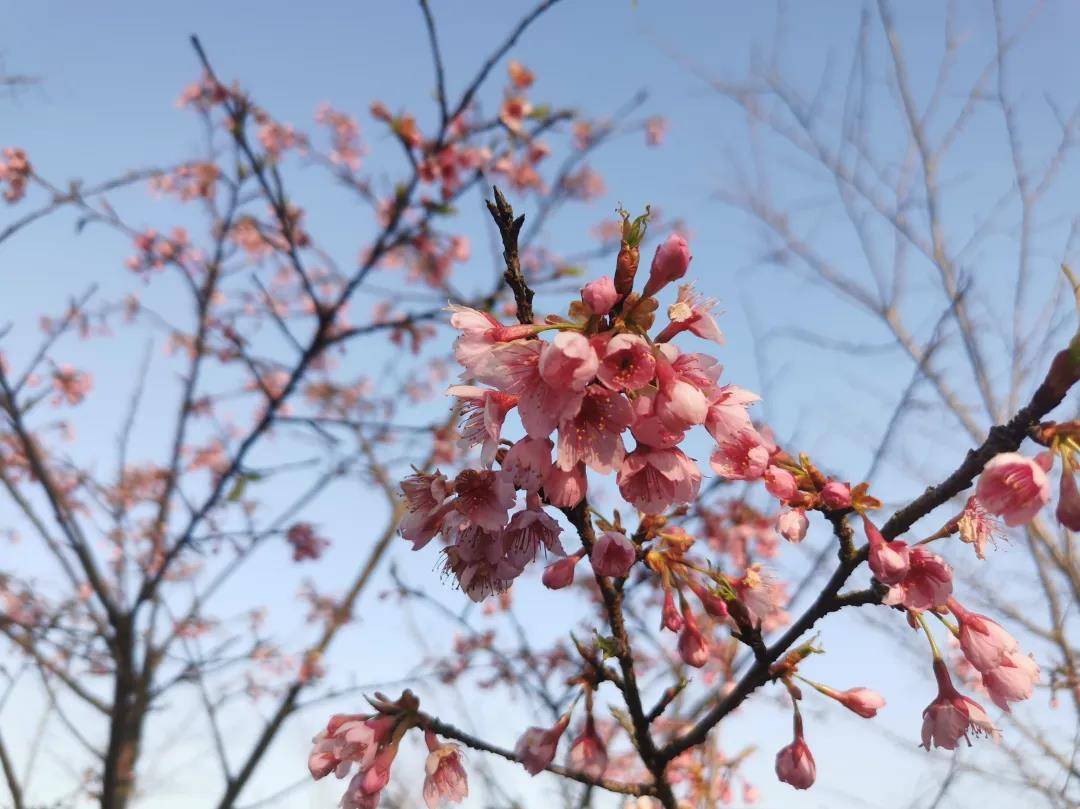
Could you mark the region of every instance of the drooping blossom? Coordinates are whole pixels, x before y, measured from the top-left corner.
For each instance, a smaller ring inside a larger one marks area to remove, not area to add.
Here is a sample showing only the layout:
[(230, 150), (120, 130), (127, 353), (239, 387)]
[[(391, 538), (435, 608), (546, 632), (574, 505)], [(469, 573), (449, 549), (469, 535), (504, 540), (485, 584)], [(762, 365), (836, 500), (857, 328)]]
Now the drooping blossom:
[(952, 569), (944, 559), (920, 546), (910, 549), (908, 571), (902, 580), (891, 588), (885, 600), (889, 605), (901, 604), (906, 608), (916, 612), (945, 606), (952, 591)]
[(633, 409), (629, 401), (622, 395), (599, 385), (594, 384), (587, 387), (579, 410), (573, 417), (564, 421), (559, 425), (558, 448), (558, 466), (565, 471), (571, 471), (580, 461), (599, 473), (608, 473), (621, 464), (626, 452), (621, 435), (634, 421)]
[(692, 258), (686, 239), (677, 233), (673, 233), (657, 247), (650, 268), (650, 274), (642, 293), (643, 297), (648, 297), (653, 295), (669, 284), (682, 278), (686, 273)]
[(950, 598), (947, 605), (958, 621), (960, 646), (965, 658), (981, 675), (983, 685), (996, 705), (1009, 712), (1009, 703), (1025, 700), (1031, 697), (1040, 673), (1038, 665), (1028, 656), (1022, 653), (1015, 638), (992, 619), (965, 609), (954, 599)]
[(481, 445), (481, 462), (486, 467), (490, 467), (494, 461), (506, 415), (517, 403), (517, 397), (497, 391), (473, 386), (456, 385), (447, 389), (447, 394), (458, 398), (461, 409), (461, 421), (459, 425), (460, 441), (461, 446), (466, 447)]
[(614, 530), (610, 530), (602, 533), (597, 539), (590, 553), (590, 562), (595, 573), (600, 576), (621, 577), (627, 576), (636, 558), (636, 546), (622, 533)]
[(691, 503), (697, 495), (701, 480), (701, 474), (696, 464), (677, 448), (656, 449), (641, 445), (625, 457), (617, 476), (617, 484), (624, 499), (646, 514), (660, 514), (675, 503)]
[(864, 515), (863, 519), (864, 529), (869, 543), (868, 563), (875, 578), (883, 584), (890, 586), (898, 584), (909, 574), (911, 549), (901, 540), (886, 541), (875, 525)]
[(450, 487), (445, 476), (437, 471), (433, 473), (417, 473), (404, 479), (400, 485), (406, 501), (407, 510), (399, 527), (399, 533), (405, 539), (413, 543), (413, 550), (418, 550), (426, 545), (440, 530), (442, 520), (450, 506), (447, 502)]
[(956, 690), (943, 660), (936, 657), (933, 666), (939, 693), (923, 712), (922, 745), (927, 751), (933, 746), (954, 751), (962, 737), (970, 743), (968, 734), (985, 735), (997, 741), (999, 737), (996, 729), (981, 706), (973, 700), (963, 696)]
[(639, 336), (626, 333), (620, 333), (605, 341), (598, 341), (599, 364), (596, 374), (602, 384), (615, 391), (635, 391), (648, 385), (654, 378), (656, 363), (655, 358), (647, 342)]
[(809, 521), (803, 509), (791, 509), (780, 514), (777, 519), (777, 530), (788, 542), (799, 543), (805, 538), (809, 525)]
[(775, 764), (775, 770), (779, 780), (801, 790), (808, 789), (816, 781), (816, 767), (814, 759), (810, 750), (804, 739), (801, 715), (796, 713), (794, 724), (794, 741), (777, 752)]
[(531, 495), (532, 501), (527, 508), (515, 513), (503, 531), (502, 537), (510, 562), (522, 570), (527, 563), (534, 560), (540, 547), (557, 556), (566, 556), (560, 540), (561, 528), (557, 522), (541, 508), (538, 497)]
[(444, 549), (444, 571), (455, 578), (462, 591), (474, 602), (479, 602), (492, 594), (504, 592), (521, 572), (520, 568), (508, 557), (501, 533), (492, 533), (472, 524), (458, 534), (455, 542)]
[(620, 297), (615, 288), (613, 279), (609, 276), (603, 276), (585, 285), (581, 292), (581, 298), (592, 314), (598, 316), (607, 315), (618, 301)]
[(682, 611), (683, 625), (678, 638), (677, 647), (680, 657), (687, 665), (697, 668), (701, 668), (708, 662), (710, 655), (709, 645), (699, 627), (691, 609), (686, 605)]
[(488, 531), (497, 531), (507, 524), (507, 513), (514, 503), (515, 495), (513, 484), (502, 471), (480, 470), (467, 469), (459, 473), (454, 484), (454, 490), (457, 496), (454, 502), (455, 509), (473, 524)]
[(573, 740), (568, 757), (568, 763), (571, 768), (583, 773), (591, 778), (597, 779), (602, 777), (608, 766), (608, 755), (605, 743), (596, 731), (595, 724), (591, 712), (587, 717), (582, 732)]
[(1050, 464), (1041, 458), (1030, 459), (1014, 452), (998, 454), (985, 465), (976, 488), (976, 496), (984, 508), (992, 514), (1001, 516), (1006, 525), (1011, 527), (1027, 523), (1049, 502), (1051, 494), (1049, 481), (1046, 474)]
[(439, 743), (434, 733), (427, 729), (425, 733), (425, 741), (429, 752), (425, 762), (425, 777), (422, 793), (427, 809), (435, 809), (445, 802), (460, 803), (469, 793), (466, 773), (464, 769), (459, 745), (450, 743)]
[(551, 728), (529, 727), (519, 739), (515, 747), (515, 754), (528, 772), (534, 776), (548, 767), (554, 759), (558, 743), (569, 724), (570, 716), (567, 712)]
[(314, 779), (319, 780), (333, 771), (338, 778), (344, 778), (356, 764), (361, 773), (367, 771), (373, 763), (379, 746), (388, 736), (393, 726), (393, 719), (381, 716), (334, 714), (328, 721), (327, 726), (312, 739), (313, 747), (308, 760), (309, 771)]
[(1031, 697), (1040, 675), (1040, 668), (1031, 657), (1019, 651), (1013, 651), (1006, 655), (1001, 664), (990, 670), (982, 673), (982, 684), (994, 703), (1003, 710), (1010, 711), (1009, 703), (1027, 700)]
[(958, 639), (965, 658), (981, 673), (1000, 666), (1008, 654), (1016, 651), (1019, 647), (1018, 641), (995, 621), (983, 615), (966, 610), (955, 599), (950, 598), (946, 604), (957, 620), (959, 630)]
[(674, 595), (671, 589), (667, 588), (664, 592), (664, 598), (661, 611), (661, 629), (665, 628), (676, 633), (680, 632), (684, 624), (684, 620), (682, 615), (675, 602)]

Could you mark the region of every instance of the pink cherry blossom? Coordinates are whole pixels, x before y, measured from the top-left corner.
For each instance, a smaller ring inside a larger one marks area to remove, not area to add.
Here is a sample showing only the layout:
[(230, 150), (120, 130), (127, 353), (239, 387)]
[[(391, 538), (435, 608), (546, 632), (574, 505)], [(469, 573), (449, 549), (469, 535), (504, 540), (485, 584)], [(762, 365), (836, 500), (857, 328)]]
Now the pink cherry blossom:
[(465, 375), (472, 374), (497, 343), (505, 342), (534, 333), (536, 329), (531, 326), (504, 326), (489, 313), (452, 303), (447, 309), (451, 312), (450, 325), (461, 332), (454, 345), (455, 359), (465, 368)]
[(952, 591), (952, 569), (941, 557), (919, 546), (910, 549), (909, 560), (909, 569), (903, 580), (892, 588), (886, 598), (885, 603), (892, 605), (901, 604), (906, 608), (916, 612), (945, 606)]
[(760, 434), (751, 427), (728, 436), (714, 451), (710, 458), (710, 467), (721, 477), (731, 480), (754, 480), (763, 476), (768, 466), (770, 453), (768, 445)]
[(695, 463), (677, 448), (656, 449), (640, 444), (633, 452), (626, 456), (617, 474), (617, 484), (624, 499), (646, 514), (659, 514), (675, 503), (690, 503), (697, 495), (701, 480), (701, 474)]
[(1012, 651), (1005, 655), (1000, 665), (982, 673), (982, 683), (994, 703), (1003, 710), (1010, 711), (1009, 703), (1026, 700), (1031, 697), (1040, 675), (1040, 669), (1031, 657), (1018, 651)]
[(673, 233), (657, 247), (650, 268), (650, 274), (642, 294), (645, 298), (654, 295), (665, 286), (682, 278), (686, 273), (692, 258), (687, 241), (681, 235)]
[(429, 752), (425, 762), (425, 777), (422, 793), (427, 809), (435, 809), (444, 802), (459, 803), (469, 794), (466, 774), (461, 759), (460, 746), (456, 744), (438, 742), (434, 734), (429, 729), (425, 734), (425, 741)]
[(581, 732), (573, 742), (569, 752), (568, 763), (572, 769), (579, 771), (592, 778), (597, 779), (602, 777), (608, 766), (608, 755), (605, 744), (597, 732), (591, 713), (587, 718), (584, 726)]
[(711, 299), (703, 299), (696, 292), (691, 284), (680, 285), (677, 301), (668, 308), (669, 323), (654, 340), (659, 343), (666, 342), (683, 331), (688, 331), (703, 339), (709, 340), (723, 345), (724, 338), (711, 312), (717, 303)]
[(781, 513), (777, 519), (777, 531), (787, 540), (794, 543), (799, 543), (805, 538), (809, 525), (809, 521), (803, 509), (793, 509)]
[(596, 375), (605, 386), (616, 391), (635, 391), (648, 385), (654, 378), (656, 363), (655, 358), (647, 342), (639, 336), (626, 333), (619, 333), (597, 347), (600, 360)]
[(507, 524), (507, 513), (514, 503), (515, 495), (513, 484), (507, 475), (501, 471), (467, 469), (458, 474), (454, 484), (454, 491), (458, 495), (454, 503), (455, 509), (473, 524), (488, 531), (497, 531)]
[(780, 750), (776, 755), (775, 768), (778, 779), (783, 782), (787, 783), (797, 789), (804, 790), (813, 785), (816, 779), (816, 767), (814, 759), (808, 746), (804, 740), (801, 717), (796, 714), (795, 723), (795, 737), (792, 743)]
[(623, 534), (617, 531), (611, 530), (602, 533), (596, 541), (590, 553), (590, 562), (595, 573), (600, 576), (623, 577), (628, 575), (633, 564), (636, 560), (637, 549), (633, 543)]
[[(492, 350), (476, 367), (475, 374), (478, 379), (519, 398), (518, 410), (528, 436), (536, 438), (547, 438), (561, 421), (575, 416), (584, 396), (584, 383), (575, 388), (582, 368), (588, 370), (589, 358), (578, 356), (582, 348), (580, 343), (573, 342), (563, 350), (541, 340), (521, 340), (500, 345)], [(548, 355), (552, 358), (546, 364), (548, 375), (541, 373), (541, 362)], [(554, 384), (549, 379), (557, 380)]]
[(996, 539), (998, 530), (998, 523), (983, 507), (975, 496), (970, 496), (963, 511), (957, 520), (957, 526), (960, 539), (966, 543), (972, 544), (978, 558), (985, 559), (985, 546)]
[(719, 389), (716, 398), (712, 400), (705, 424), (706, 428), (719, 445), (731, 437), (747, 429), (754, 429), (747, 408), (761, 399), (756, 394), (734, 385), (727, 385)]
[(557, 334), (552, 343), (546, 343), (539, 362), (539, 368), (542, 378), (551, 386), (580, 391), (595, 377), (599, 362), (595, 351), (587, 338), (578, 332), (564, 331)]
[(559, 538), (562, 531), (557, 521), (541, 509), (537, 498), (536, 504), (514, 514), (503, 532), (502, 537), (509, 561), (521, 571), (526, 564), (534, 560), (540, 547), (544, 547), (546, 551), (558, 556), (564, 556), (565, 552)]
[(293, 560), (297, 562), (308, 560), (317, 560), (330, 545), (329, 541), (317, 535), (313, 526), (306, 522), (299, 522), (290, 527), (286, 535), (286, 539), (293, 549)]
[(515, 486), (530, 492), (538, 491), (552, 466), (552, 457), (553, 443), (547, 438), (535, 438), (525, 437), (514, 444), (508, 451), (501, 464), (502, 471), (509, 476)]
[(968, 739), (968, 734), (985, 735), (997, 741), (998, 733), (983, 708), (976, 702), (960, 694), (954, 687), (944, 661), (938, 658), (933, 665), (938, 685), (938, 695), (923, 712), (922, 745), (927, 751), (933, 746), (950, 750), (955, 750), (961, 738)]
[(626, 452), (621, 435), (635, 421), (632, 406), (625, 397), (602, 386), (593, 384), (588, 387), (577, 414), (559, 425), (558, 454), (558, 466), (565, 471), (571, 470), (581, 461), (599, 473), (608, 473), (621, 464)]
[(641, 443), (656, 448), (671, 448), (681, 443), (685, 436), (685, 432), (681, 429), (675, 430), (670, 429), (659, 416), (656, 407), (660, 396), (654, 392), (642, 391), (635, 397), (632, 405), (635, 419), (631, 427), (631, 432), (635, 439)]
[(985, 616), (965, 610), (955, 599), (949, 598), (947, 605), (957, 619), (959, 626), (959, 642), (965, 658), (980, 672), (987, 672), (1002, 664), (1006, 656), (1018, 650), (1019, 646), (1017, 640), (996, 622)]
[(449, 388), (447, 394), (457, 397), (460, 403), (462, 418), (458, 429), (461, 436), (460, 443), (464, 448), (482, 444), (481, 461), (484, 466), (490, 467), (494, 460), (506, 414), (517, 405), (517, 397), (497, 391), (473, 386), (457, 385)]
[(432, 474), (418, 473), (404, 479), (400, 484), (405, 497), (407, 510), (400, 523), (399, 532), (403, 538), (413, 543), (413, 550), (420, 550), (441, 530), (443, 518), (452, 506), (452, 502), (448, 502), (449, 486), (447, 479), (439, 471)]
[(504, 592), (522, 571), (506, 556), (501, 534), (490, 533), (476, 526), (470, 526), (458, 534), (456, 542), (444, 548), (444, 570), (455, 578), (464, 593), (475, 602), (480, 602), (492, 594)]
[(544, 480), (544, 491), (550, 503), (559, 508), (572, 508), (583, 500), (587, 492), (587, 481), (584, 464), (579, 463), (567, 472), (563, 470), (557, 465), (552, 465)]
[(581, 298), (592, 314), (598, 316), (603, 316), (608, 314), (620, 297), (615, 288), (613, 279), (609, 276), (603, 276), (586, 285), (581, 292)]
[(528, 772), (534, 776), (548, 767), (554, 759), (557, 746), (570, 721), (570, 716), (566, 713), (552, 728), (529, 727), (519, 739), (515, 747), (515, 754)]
[(1050, 499), (1050, 486), (1046, 473), (1047, 469), (1036, 460), (1032, 460), (1014, 452), (997, 454), (984, 468), (976, 488), (976, 496), (984, 508), (992, 514), (1001, 516), (1008, 527), (1028, 523)]

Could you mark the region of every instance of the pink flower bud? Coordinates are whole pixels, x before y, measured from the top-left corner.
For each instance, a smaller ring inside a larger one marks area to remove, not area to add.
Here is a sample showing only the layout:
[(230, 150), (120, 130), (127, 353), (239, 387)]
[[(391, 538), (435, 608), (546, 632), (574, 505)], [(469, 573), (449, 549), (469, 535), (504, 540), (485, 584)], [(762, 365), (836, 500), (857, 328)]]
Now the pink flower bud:
[(547, 768), (554, 759), (558, 743), (569, 724), (569, 714), (565, 714), (552, 728), (529, 727), (519, 739), (515, 748), (515, 754), (529, 773), (535, 775)]
[(665, 628), (673, 632), (678, 632), (682, 629), (683, 623), (683, 619), (676, 606), (673, 594), (669, 588), (665, 590), (662, 614), (661, 629)]
[(594, 572), (600, 576), (623, 577), (628, 575), (632, 566), (636, 559), (636, 546), (623, 534), (616, 531), (605, 531), (599, 538), (594, 545), (590, 555), (590, 559)]
[(870, 520), (863, 516), (864, 528), (869, 544), (869, 565), (875, 578), (883, 584), (891, 586), (899, 583), (907, 576), (910, 566), (910, 550), (907, 544), (899, 539), (888, 543)]
[(1072, 531), (1080, 531), (1080, 494), (1074, 476), (1074, 471), (1069, 465), (1062, 471), (1059, 500), (1056, 510), (1056, 517), (1060, 524)]
[(863, 718), (873, 718), (879, 709), (885, 706), (885, 700), (879, 693), (868, 688), (858, 687), (841, 692), (827, 687), (818, 687), (819, 691), (835, 700)]
[(799, 492), (796, 480), (792, 473), (780, 467), (774, 465), (768, 467), (764, 474), (765, 488), (775, 497), (782, 502), (789, 501), (798, 496)]
[(677, 234), (671, 234), (663, 243), (658, 246), (651, 265), (649, 278), (643, 291), (643, 296), (647, 297), (653, 295), (668, 284), (680, 279), (685, 275), (692, 257), (690, 253), (688, 244), (684, 238)]
[(809, 521), (802, 509), (793, 509), (780, 514), (777, 520), (777, 530), (788, 542), (799, 543), (804, 539), (808, 529)]
[(831, 510), (839, 510), (848, 508), (852, 505), (851, 492), (849, 486), (838, 481), (829, 481), (821, 491), (821, 498), (827, 508)]
[(602, 316), (608, 314), (620, 297), (614, 286), (614, 282), (610, 276), (603, 276), (586, 285), (581, 292), (581, 298), (593, 315)]
[(565, 588), (573, 583), (576, 565), (584, 553), (580, 552), (559, 560), (547, 566), (542, 575), (542, 583), (549, 589), (555, 590)]
[(608, 766), (608, 755), (605, 744), (597, 732), (591, 714), (587, 719), (584, 728), (581, 733), (574, 741), (570, 750), (568, 763), (573, 769), (577, 770), (594, 779), (602, 777)]
[(804, 790), (813, 785), (816, 779), (816, 766), (812, 755), (803, 737), (801, 717), (796, 716), (795, 725), (795, 737), (792, 743), (782, 749), (777, 753), (775, 765), (776, 774), (779, 780), (789, 784), (797, 789)]
[(684, 626), (679, 635), (677, 646), (680, 657), (687, 665), (697, 668), (703, 667), (709, 660), (710, 652), (708, 643), (702, 634), (690, 610), (683, 610)]

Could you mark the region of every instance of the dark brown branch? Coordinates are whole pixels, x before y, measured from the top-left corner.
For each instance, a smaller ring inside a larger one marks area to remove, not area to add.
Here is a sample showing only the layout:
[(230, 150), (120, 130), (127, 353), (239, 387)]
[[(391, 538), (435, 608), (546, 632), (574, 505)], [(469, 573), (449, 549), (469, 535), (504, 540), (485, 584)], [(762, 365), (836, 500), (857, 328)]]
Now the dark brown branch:
[[(493, 745), (467, 733), (434, 717), (420, 713), (420, 725), (442, 736), (453, 739), (472, 749), (497, 755), (510, 761), (520, 763), (521, 759), (512, 751)], [(593, 778), (582, 772), (552, 764), (545, 769), (555, 774), (590, 786), (599, 787), (611, 792), (634, 796), (651, 796), (657, 794), (654, 785), (625, 783), (602, 778)]]
[(530, 324), (534, 322), (532, 303), (534, 295), (521, 271), (518, 244), (518, 238), (526, 216), (522, 215), (515, 218), (512, 207), (497, 187), (493, 187), (494, 202), (486, 201), (487, 207), (499, 231), (503, 247), (503, 256), (506, 268), (503, 277), (514, 295), (518, 320), (523, 324)]

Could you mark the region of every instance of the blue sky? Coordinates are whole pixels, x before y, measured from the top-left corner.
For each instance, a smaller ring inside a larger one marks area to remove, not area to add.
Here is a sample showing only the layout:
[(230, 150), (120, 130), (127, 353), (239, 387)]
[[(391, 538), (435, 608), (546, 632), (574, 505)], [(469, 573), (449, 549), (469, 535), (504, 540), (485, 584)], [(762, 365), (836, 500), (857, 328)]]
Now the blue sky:
[[(599, 113), (614, 110), (641, 88), (650, 93), (645, 110), (668, 117), (672, 128), (664, 149), (647, 150), (637, 137), (614, 142), (592, 161), (607, 181), (607, 195), (587, 211), (572, 208), (552, 221), (546, 236), (567, 253), (589, 244), (588, 228), (620, 202), (635, 211), (648, 203), (687, 222), (700, 288), (722, 301), (728, 345), (719, 351), (727, 379), (770, 394), (766, 412), (779, 434), (855, 479), (862, 474), (912, 367), (893, 353), (848, 357), (781, 336), (795, 325), (840, 340), (882, 344), (888, 339), (871, 321), (814, 284), (765, 260), (760, 229), (716, 198), (751, 164), (748, 134), (739, 113), (669, 55), (674, 50), (712, 75), (739, 76), (771, 40), (776, 11), (772, 3), (609, 1), (588, 3), (565, 1), (539, 23), (513, 53), (539, 76), (533, 96)], [(157, 165), (199, 150), (200, 129), (172, 102), (198, 70), (186, 35), (199, 34), (220, 76), (238, 79), (277, 119), (306, 127), (321, 100), (356, 114), (377, 151), (380, 139), (365, 110), (372, 99), (429, 112), (432, 76), (417, 7), (411, 2), (221, 2), (79, 4), (43, 0), (1, 3), (0, 52), (9, 71), (40, 76), (41, 83), (0, 106), (0, 146), (23, 145), (39, 171), (56, 181), (79, 176), (90, 183), (133, 167)], [(139, 285), (121, 266), (129, 245), (101, 229), (74, 236), (71, 216), (60, 215), (0, 249), (0, 319), (16, 325), (4, 348), (12, 357), (32, 344), (36, 313), (95, 281), (106, 298)], [(771, 776), (771, 760), (789, 720), (763, 697), (723, 731), (726, 745), (760, 744), (750, 768), (769, 809), (847, 805), (898, 806), (927, 789), (913, 768), (896, 795), (854, 804), (843, 793), (865, 794), (892, 774), (892, 745), (845, 716), (811, 730), (822, 788), (797, 797)], [(892, 663), (894, 646), (855, 618), (842, 617), (823, 628), (828, 653), (813, 673), (837, 686), (874, 685), (890, 699), (880, 723), (915, 745), (921, 708), (931, 697), (928, 680)], [(1013, 83), (1023, 99), (1025, 149), (1042, 150), (1060, 135), (1048, 99), (1075, 104), (1077, 8), (1055, 2), (1035, 21), (1018, 53)], [(861, 3), (790, 4), (781, 63), (809, 92), (824, 70), (834, 77), (825, 106), (840, 104)], [(962, 155), (947, 177), (957, 185), (945, 222), (961, 234), (1009, 182), (1001, 121), (979, 111), (962, 142)], [(452, 94), (528, 4), (434, 1)], [(860, 258), (852, 236), (817, 208), (822, 178), (791, 154), (775, 149), (767, 162), (777, 198), (803, 210), (809, 236), (836, 264), (858, 274)], [(74, 419), (87, 457), (110, 450), (121, 387), (138, 364), (142, 342), (95, 355), (95, 347), (69, 346), (71, 362), (93, 363), (98, 393)], [(385, 615), (363, 622), (344, 639), (334, 658), (366, 683), (399, 677), (416, 653), (412, 643), (402, 645), (400, 616)], [(343, 263), (353, 257), (371, 225), (315, 172), (297, 172), (291, 187), (308, 209), (311, 227)], [(921, 473), (949, 470), (965, 447), (948, 417), (932, 415), (921, 439), (878, 478), (890, 502), (919, 491)], [(346, 574), (373, 504), (357, 487), (343, 487), (318, 503), (312, 515), (337, 541), (326, 577)], [(917, 97), (924, 102), (942, 49), (940, 4), (915, 1), (898, 12)], [(946, 103), (985, 65), (994, 32), (987, 4), (963, 2), (959, 18), (968, 44)], [(981, 314), (991, 323), (1010, 276), (1013, 234), (1003, 229), (968, 268), (992, 291)], [(1041, 290), (1049, 289), (1064, 248), (1069, 196), (1055, 197), (1038, 243)], [(294, 769), (317, 717), (295, 721), (256, 790), (270, 790)], [(491, 277), (483, 215), (477, 203), (461, 220), (477, 249), (460, 277), (460, 287), (482, 289)], [(244, 585), (294, 591), (297, 577), (280, 556), (255, 569)], [(933, 287), (927, 276), (915, 275), (909, 316), (924, 335), (940, 311), (921, 297)], [(150, 808), (199, 804), (199, 784), (165, 777), (171, 791), (145, 801)], [(518, 597), (522, 610), (536, 609), (573, 622), (573, 610), (538, 588), (526, 586)], [(426, 587), (439, 588), (432, 554), (418, 558), (399, 551), (396, 558)], [(172, 222), (141, 193), (117, 197), (148, 224)], [(509, 731), (481, 707), (475, 718), (504, 744), (511, 744), (525, 716), (518, 714)], [(903, 135), (883, 110), (872, 132), (886, 146)], [(334, 786), (312, 790), (292, 805), (331, 806)], [(385, 347), (373, 344), (358, 362), (375, 369), (394, 359)], [(16, 711), (3, 715), (4, 736), (24, 734), (27, 717)], [(147, 455), (161, 447), (166, 433), (143, 427)], [(1006, 4), (1011, 22), (1023, 16), (1020, 4)], [(170, 378), (150, 400), (166, 402)], [(198, 739), (186, 739), (183, 750), (198, 756)], [(448, 698), (441, 706), (451, 716), (460, 707)], [(506, 769), (506, 778), (522, 784), (520, 773)], [(485, 96), (493, 104), (499, 82)], [(609, 270), (596, 262), (590, 275)], [(169, 313), (168, 294), (157, 301)]]

